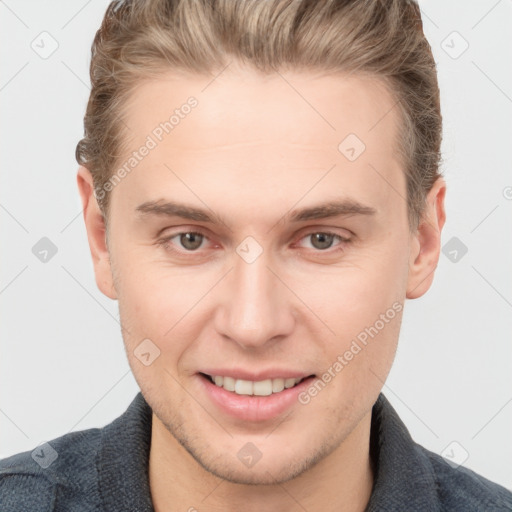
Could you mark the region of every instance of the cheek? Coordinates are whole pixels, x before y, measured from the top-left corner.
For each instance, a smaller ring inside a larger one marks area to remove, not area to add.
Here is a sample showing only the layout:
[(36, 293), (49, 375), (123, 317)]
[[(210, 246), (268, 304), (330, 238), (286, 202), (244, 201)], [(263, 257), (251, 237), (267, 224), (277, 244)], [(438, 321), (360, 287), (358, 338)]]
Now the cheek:
[[(319, 304), (324, 312), (324, 317), (333, 328), (338, 339), (342, 340), (342, 344), (358, 336), (365, 328), (369, 327), (377, 322), (380, 328), (380, 318), (387, 313), (386, 320), (396, 316), (397, 308), (396, 303), (403, 304), (405, 297), (407, 278), (407, 256), (403, 247), (378, 247), (368, 252), (355, 264), (331, 274), (328, 279), (323, 279), (323, 287), (309, 296), (312, 304)], [(384, 330), (391, 330), (387, 327), (395, 322), (390, 321)]]
[[(358, 421), (363, 413), (368, 409), (377, 398), (387, 377), (392, 365), (396, 350), (403, 308), (403, 303), (397, 301), (389, 308), (383, 310), (383, 317), (369, 315), (367, 311), (357, 317), (346, 317), (346, 323), (337, 325), (339, 333), (334, 342), (324, 345), (325, 353), (323, 370), (318, 376), (318, 381), (307, 390), (301, 398), (301, 404), (310, 404), (312, 416), (322, 416), (326, 410), (332, 412), (333, 421), (343, 422), (349, 418), (353, 421)], [(349, 332), (357, 333), (350, 337)]]
[(136, 252), (123, 251), (122, 256), (116, 257), (116, 263), (113, 269), (115, 276), (121, 323), (126, 329), (124, 336), (127, 348), (134, 349), (136, 344), (147, 337), (160, 345), (160, 341), (176, 321), (174, 317), (180, 310), (180, 303), (184, 294), (176, 292), (177, 283), (167, 277), (164, 272), (159, 272), (157, 266), (148, 263), (145, 259), (138, 256)]
[(123, 278), (123, 284), (118, 298), (120, 315), (120, 320), (126, 329), (123, 333), (125, 349), (130, 366), (135, 377), (140, 386), (148, 395), (157, 397), (162, 395), (162, 385), (178, 396), (179, 390), (175, 380), (178, 376), (177, 367), (191, 340), (197, 337), (196, 333), (192, 332), (194, 328), (187, 320), (185, 305), (189, 302), (182, 292), (175, 289), (176, 283), (166, 278), (152, 279), (149, 273), (141, 271), (138, 278), (132, 272)]
[[(121, 323), (126, 329), (123, 335), (127, 354), (134, 373), (148, 384), (158, 378), (168, 378), (165, 369), (175, 375), (177, 366), (187, 366), (183, 360), (183, 356), (200, 336), (201, 330), (207, 327), (208, 320), (212, 317), (206, 310), (213, 296), (208, 293), (219, 279), (218, 271), (196, 268), (172, 267), (161, 260), (156, 261), (148, 257), (147, 247), (144, 251), (135, 250), (123, 252), (116, 265), (119, 278), (117, 289)], [(139, 346), (144, 339), (148, 339), (158, 347), (159, 355), (149, 369), (142, 367), (136, 357)]]
[(389, 372), (396, 352), (404, 303), (407, 272), (407, 261), (404, 247), (390, 246), (388, 250), (377, 250), (358, 265), (345, 269), (325, 284), (329, 286), (327, 295), (320, 293), (310, 296), (312, 303), (323, 304), (323, 317), (336, 335), (326, 337), (322, 344), (324, 354), (325, 378), (331, 391), (332, 407), (339, 395), (364, 397), (365, 393), (377, 394)]

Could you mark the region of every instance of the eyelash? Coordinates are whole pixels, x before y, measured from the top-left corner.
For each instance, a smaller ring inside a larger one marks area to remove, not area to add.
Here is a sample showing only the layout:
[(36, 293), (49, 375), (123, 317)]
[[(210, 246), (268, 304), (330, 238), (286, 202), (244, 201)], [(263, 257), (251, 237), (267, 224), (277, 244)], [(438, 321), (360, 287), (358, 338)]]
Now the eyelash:
[[(186, 250), (179, 250), (172, 246), (171, 240), (178, 236), (185, 234), (193, 234), (202, 236), (204, 240), (208, 240), (208, 236), (200, 231), (195, 231), (192, 230), (188, 231), (181, 231), (157, 240), (157, 244), (165, 249), (165, 250), (170, 251), (179, 255), (194, 255), (199, 253), (200, 249), (192, 250), (194, 251)], [(334, 249), (328, 248), (323, 250), (317, 249), (309, 249), (320, 254), (334, 254), (340, 251), (344, 250), (346, 244), (350, 243), (351, 239), (342, 236), (334, 232), (326, 230), (314, 230), (316, 231), (311, 231), (303, 235), (299, 240), (302, 240), (314, 234), (320, 234), (332, 236), (339, 239), (340, 243)]]

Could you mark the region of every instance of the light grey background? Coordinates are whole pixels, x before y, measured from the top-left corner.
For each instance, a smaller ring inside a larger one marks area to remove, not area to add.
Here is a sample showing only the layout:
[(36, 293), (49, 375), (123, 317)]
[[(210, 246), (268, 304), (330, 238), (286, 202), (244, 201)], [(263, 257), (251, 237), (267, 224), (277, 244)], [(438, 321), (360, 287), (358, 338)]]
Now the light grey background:
[[(117, 303), (102, 296), (95, 284), (76, 185), (75, 146), (82, 133), (82, 120), (89, 91), (88, 72), (90, 45), (108, 3), (103, 0), (54, 2), (1, 0), (0, 21), (2, 72), (0, 76), (1, 123), (0, 134), (2, 180), (0, 191), (1, 255), (0, 279), (1, 345), (0, 457), (24, 451), (70, 431), (103, 426), (123, 412), (138, 390), (127, 363), (119, 327)], [(448, 220), (443, 233), (443, 245), (450, 243), (441, 257), (432, 289), (423, 298), (407, 302), (397, 358), (384, 391), (420, 444), (472, 469), (511, 489), (512, 431), (512, 235), (511, 224), (512, 200), (512, 0), (421, 1), (425, 29), (438, 63), (444, 121), (443, 170), (448, 184), (447, 207)], [(44, 264), (31, 250), (42, 237), (48, 237), (59, 251)], [(464, 256), (459, 244), (468, 247)], [(48, 56), (55, 43), (59, 47)]]

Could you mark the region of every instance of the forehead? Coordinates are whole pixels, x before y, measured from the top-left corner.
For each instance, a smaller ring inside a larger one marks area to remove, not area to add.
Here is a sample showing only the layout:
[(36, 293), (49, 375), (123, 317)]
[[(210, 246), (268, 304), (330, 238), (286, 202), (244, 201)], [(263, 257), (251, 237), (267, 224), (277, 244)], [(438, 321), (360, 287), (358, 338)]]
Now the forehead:
[(335, 144), (348, 133), (356, 133), (365, 143), (384, 136), (390, 142), (395, 133), (396, 117), (395, 101), (381, 79), (371, 76), (335, 74), (328, 75), (309, 72), (277, 71), (270, 75), (244, 68), (236, 68), (231, 71), (229, 67), (213, 77), (182, 73), (167, 73), (156, 79), (142, 82), (135, 90), (126, 106), (126, 120), (129, 127), (149, 134), (157, 124), (166, 120), (191, 97), (196, 98), (198, 105), (193, 110), (189, 120), (173, 130), (172, 138), (177, 144), (186, 142), (191, 145), (191, 132), (201, 128), (201, 139), (194, 142), (197, 147), (209, 147), (248, 142), (258, 135), (260, 142), (275, 142), (279, 140), (289, 143), (330, 145)]
[[(294, 196), (307, 189), (327, 171), (334, 168), (316, 189), (324, 193), (331, 188), (343, 185), (346, 195), (380, 196), (382, 200), (388, 200), (394, 189), (403, 189), (401, 166), (396, 150), (398, 115), (395, 100), (381, 81), (373, 77), (337, 74), (325, 75), (303, 72), (277, 72), (268, 76), (252, 70), (228, 68), (213, 78), (196, 75), (168, 73), (156, 79), (145, 81), (136, 88), (126, 106), (127, 146), (133, 151), (145, 144), (149, 136), (156, 145), (129, 176), (133, 194), (156, 200), (155, 193), (163, 196), (162, 183), (169, 182), (169, 191), (178, 181), (177, 175), (186, 176), (188, 184), (194, 184), (195, 190), (219, 191), (219, 184), (225, 184), (225, 193), (231, 186), (248, 195), (262, 185), (267, 195), (273, 199), (290, 195)], [(182, 106), (190, 104), (190, 98), (194, 98), (192, 108)]]

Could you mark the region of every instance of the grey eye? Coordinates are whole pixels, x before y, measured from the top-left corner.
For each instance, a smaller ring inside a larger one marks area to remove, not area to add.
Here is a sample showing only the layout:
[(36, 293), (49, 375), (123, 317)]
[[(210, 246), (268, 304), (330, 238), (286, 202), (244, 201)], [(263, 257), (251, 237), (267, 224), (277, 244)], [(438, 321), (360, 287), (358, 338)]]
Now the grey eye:
[(198, 249), (201, 245), (204, 238), (203, 234), (191, 232), (179, 234), (180, 238), (180, 242), (183, 247), (188, 250), (192, 251)]
[(331, 247), (334, 239), (336, 235), (325, 233), (315, 233), (310, 235), (312, 244), (316, 249), (327, 249)]

